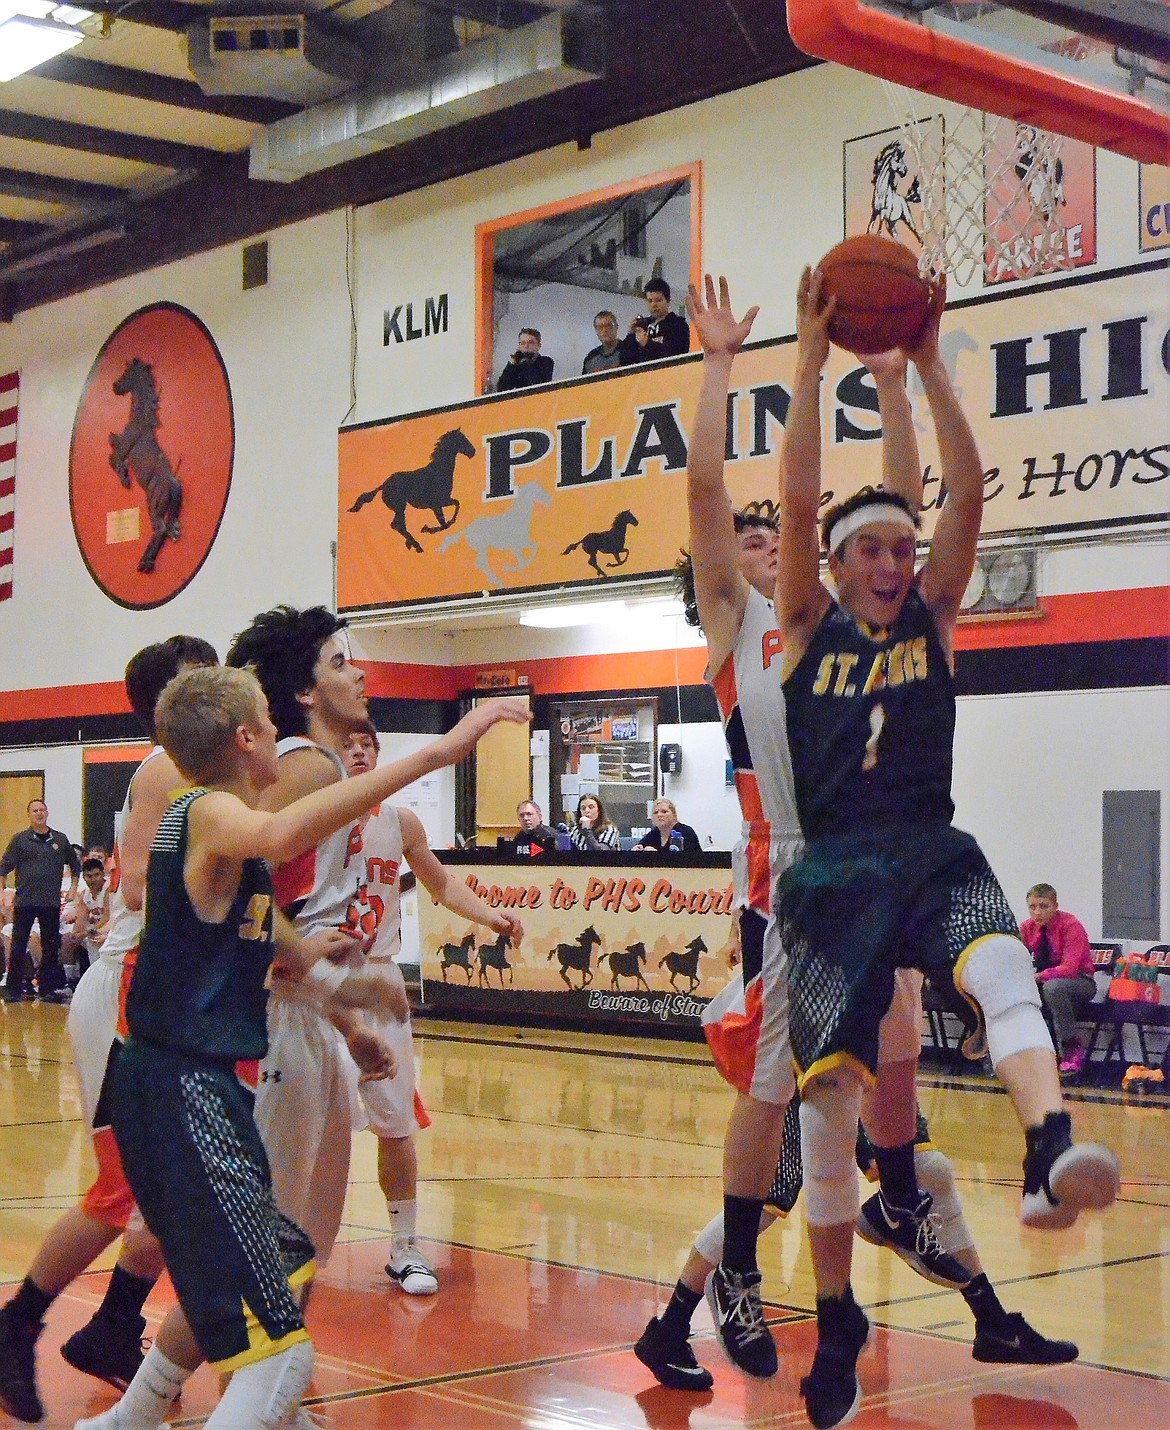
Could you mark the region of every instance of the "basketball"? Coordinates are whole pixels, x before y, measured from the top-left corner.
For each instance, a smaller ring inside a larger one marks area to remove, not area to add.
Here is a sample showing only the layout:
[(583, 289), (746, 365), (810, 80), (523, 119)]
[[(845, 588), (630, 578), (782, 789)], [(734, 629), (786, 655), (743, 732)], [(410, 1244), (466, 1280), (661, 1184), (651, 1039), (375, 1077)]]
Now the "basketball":
[(902, 244), (886, 237), (863, 235), (845, 239), (828, 252), (819, 265), (823, 278), (822, 294), (836, 298), (836, 306), (828, 330), (832, 342), (856, 354), (875, 353), (915, 344), (923, 330), (930, 309), (931, 289), (919, 274), (917, 256)]

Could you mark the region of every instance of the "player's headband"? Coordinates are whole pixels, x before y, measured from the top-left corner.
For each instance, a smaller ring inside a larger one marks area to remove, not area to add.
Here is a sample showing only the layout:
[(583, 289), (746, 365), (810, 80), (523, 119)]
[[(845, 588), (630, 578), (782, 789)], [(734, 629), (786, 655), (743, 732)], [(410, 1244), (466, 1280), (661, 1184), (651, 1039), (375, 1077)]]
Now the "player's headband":
[(912, 531), (916, 531), (914, 519), (903, 507), (891, 502), (874, 502), (858, 508), (840, 518), (833, 526), (830, 534), (828, 552), (830, 556), (852, 535), (865, 526), (881, 522), (900, 524)]

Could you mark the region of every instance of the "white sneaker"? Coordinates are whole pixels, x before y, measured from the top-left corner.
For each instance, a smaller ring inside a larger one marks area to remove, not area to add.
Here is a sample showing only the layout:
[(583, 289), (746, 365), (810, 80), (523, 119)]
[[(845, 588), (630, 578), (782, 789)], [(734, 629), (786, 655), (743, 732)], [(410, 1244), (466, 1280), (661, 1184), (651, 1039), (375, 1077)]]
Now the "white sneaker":
[(406, 1294), (419, 1296), (436, 1294), (438, 1287), (438, 1279), (433, 1269), (417, 1249), (413, 1237), (410, 1240), (392, 1250), (391, 1258), (385, 1269), (387, 1274)]

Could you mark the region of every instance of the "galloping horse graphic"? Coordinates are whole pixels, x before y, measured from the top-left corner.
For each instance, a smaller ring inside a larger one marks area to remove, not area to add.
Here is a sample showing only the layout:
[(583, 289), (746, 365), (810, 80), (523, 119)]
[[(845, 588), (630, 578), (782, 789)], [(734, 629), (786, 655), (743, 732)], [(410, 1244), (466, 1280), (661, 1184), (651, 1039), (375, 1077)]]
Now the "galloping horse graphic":
[(590, 533), (568, 547), (562, 554), (567, 555), (580, 547), (588, 556), (590, 565), (601, 578), (608, 574), (598, 563), (597, 556), (603, 554), (615, 558), (606, 564), (611, 568), (623, 566), (628, 559), (627, 534), (628, 528), (639, 524), (635, 516), (628, 510), (622, 510), (614, 519), (607, 531)]
[(921, 243), (921, 237), (914, 223), (910, 207), (911, 203), (922, 203), (917, 176), (906, 194), (899, 193), (897, 184), (909, 174), (904, 147), (900, 141), (894, 140), (885, 145), (876, 157), (873, 168), (871, 217), (866, 232), (881, 234), (883, 228), (891, 238), (897, 238), (896, 227), (902, 222)]
[(520, 570), (530, 565), (538, 550), (531, 533), (534, 505), (551, 505), (553, 498), (538, 482), (529, 482), (517, 488), (513, 501), (503, 510), (486, 515), (471, 522), (464, 528), (447, 536), (437, 549), (441, 554), (462, 540), (476, 553), (476, 566), (492, 587), (501, 587), (503, 578), (494, 571), (490, 556), (492, 550), (509, 551), (515, 559), (512, 565), (504, 570)]
[(160, 398), (151, 366), (135, 356), (112, 386), (118, 396), (131, 395), (131, 409), (129, 421), (121, 433), (109, 435), (111, 450), (109, 462), (125, 488), (131, 489), (133, 475), (146, 495), (152, 535), (138, 565), (138, 571), (148, 574), (154, 570), (157, 557), (166, 539), (179, 540), (181, 533), (179, 518), (182, 502), (182, 487), (168, 457), (159, 444), (156, 433), (160, 423)]
[[(432, 534), (449, 529), (458, 517), (460, 503), (453, 495), (454, 468), (458, 456), (473, 457), (476, 447), (461, 429), (456, 428), (442, 434), (435, 444), (429, 462), (423, 468), (393, 473), (380, 485), (359, 496), (349, 512), (356, 512), (379, 495), (387, 508), (394, 513), (392, 528), (401, 534), (409, 550), (421, 553), (424, 549), (412, 535), (406, 524), (406, 509), (411, 506), (432, 512), (437, 524), (420, 528), (424, 534)], [(453, 508), (449, 520), (443, 516), (448, 508)]]

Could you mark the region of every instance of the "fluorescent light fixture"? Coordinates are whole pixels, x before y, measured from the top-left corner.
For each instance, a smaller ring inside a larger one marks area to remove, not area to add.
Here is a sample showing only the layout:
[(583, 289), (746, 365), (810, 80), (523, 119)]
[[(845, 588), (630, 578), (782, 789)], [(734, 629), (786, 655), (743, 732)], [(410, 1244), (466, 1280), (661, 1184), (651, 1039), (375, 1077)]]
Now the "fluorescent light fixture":
[(0, 81), (7, 81), (78, 45), (85, 37), (82, 31), (53, 21), (18, 14), (0, 22)]
[(677, 618), (685, 613), (682, 602), (674, 599), (662, 598), (630, 604), (621, 600), (590, 602), (544, 607), (522, 612), (519, 618), (519, 625), (540, 628), (562, 628), (582, 625), (623, 623), (631, 619)]
[(566, 605), (545, 607), (523, 612), (519, 618), (519, 625), (541, 628), (562, 628), (580, 625), (616, 623), (629, 617), (629, 608), (623, 600), (599, 602), (584, 602)]

